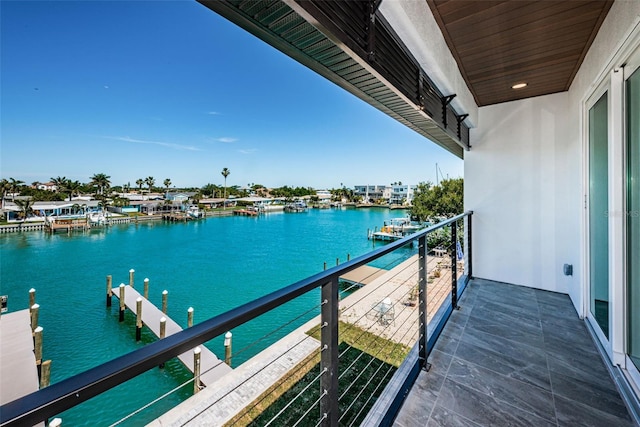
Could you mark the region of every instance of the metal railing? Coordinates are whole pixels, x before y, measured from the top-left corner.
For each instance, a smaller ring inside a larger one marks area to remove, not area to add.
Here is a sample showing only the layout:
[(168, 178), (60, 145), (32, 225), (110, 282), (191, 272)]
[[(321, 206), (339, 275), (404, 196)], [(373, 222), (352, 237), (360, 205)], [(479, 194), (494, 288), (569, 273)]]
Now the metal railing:
[[(417, 266), (417, 283), (405, 298), (417, 300), (418, 317), (417, 336), (408, 355), (395, 372), (388, 370), (390, 379), (366, 416), (365, 425), (378, 425), (388, 423), (393, 419), (420, 370), (428, 368), (427, 360), (437, 338), (453, 309), (457, 307), (458, 299), (472, 273), (472, 249), (471, 224), (472, 212), (466, 212), (379, 248), (369, 253), (305, 279), (162, 339), (96, 367), (6, 404), (0, 407), (0, 426), (33, 425), (56, 415), (162, 364), (167, 361), (288, 302), (315, 289), (320, 288), (320, 346), (319, 350), (320, 368), (318, 377), (320, 392), (317, 403), (319, 409), (317, 425), (336, 426), (342, 422), (339, 407), (339, 382), (340, 376), (339, 323), (341, 312), (346, 307), (340, 307), (339, 286), (341, 276), (410, 244), (418, 243)], [(437, 314), (433, 308), (429, 313), (427, 293), (430, 283), (441, 283), (450, 278), (449, 292), (437, 300)], [(444, 229), (448, 226), (447, 244), (439, 246), (439, 259), (431, 255), (436, 248), (429, 248), (429, 238)], [(440, 275), (441, 268), (447, 271)], [(457, 269), (464, 268), (464, 274)]]

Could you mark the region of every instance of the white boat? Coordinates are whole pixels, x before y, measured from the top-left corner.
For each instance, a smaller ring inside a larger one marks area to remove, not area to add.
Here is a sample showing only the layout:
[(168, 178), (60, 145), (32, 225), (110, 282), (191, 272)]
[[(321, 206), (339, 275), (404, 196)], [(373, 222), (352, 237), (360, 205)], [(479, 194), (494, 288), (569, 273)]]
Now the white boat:
[(196, 219), (203, 218), (204, 216), (204, 212), (199, 209), (198, 206), (192, 205), (194, 206), (189, 206), (189, 207), (186, 212), (189, 217)]

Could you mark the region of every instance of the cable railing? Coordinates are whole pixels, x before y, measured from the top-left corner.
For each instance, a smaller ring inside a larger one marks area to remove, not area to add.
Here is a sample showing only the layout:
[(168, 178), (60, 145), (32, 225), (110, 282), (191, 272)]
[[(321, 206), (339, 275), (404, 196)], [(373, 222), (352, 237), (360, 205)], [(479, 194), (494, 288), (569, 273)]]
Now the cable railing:
[[(111, 361), (54, 384), (0, 407), (0, 426), (33, 425), (57, 415), (238, 327), (247, 323), (315, 289), (320, 289), (320, 299), (315, 306), (274, 326), (273, 330), (232, 354), (234, 358), (254, 347), (316, 315), (285, 343), (281, 351), (255, 369), (247, 364), (227, 374), (236, 378), (220, 388), (195, 410), (180, 418), (179, 425), (187, 425), (206, 413), (219, 412), (220, 405), (237, 398), (236, 394), (253, 394), (243, 407), (219, 423), (223, 425), (381, 425), (391, 421), (421, 369), (428, 369), (428, 355), (472, 273), (471, 252), (471, 212), (466, 212), (379, 248), (369, 253), (317, 274), (131, 352)], [(363, 278), (361, 283), (341, 284), (340, 277), (374, 261), (386, 271), (381, 276)], [(121, 418), (113, 426), (125, 422), (183, 387), (199, 387), (197, 379), (191, 379), (154, 398), (149, 403)], [(271, 371), (281, 368), (285, 359), (291, 366), (286, 372), (276, 375)], [(270, 383), (258, 377), (277, 377)], [(264, 389), (255, 386), (265, 384)]]

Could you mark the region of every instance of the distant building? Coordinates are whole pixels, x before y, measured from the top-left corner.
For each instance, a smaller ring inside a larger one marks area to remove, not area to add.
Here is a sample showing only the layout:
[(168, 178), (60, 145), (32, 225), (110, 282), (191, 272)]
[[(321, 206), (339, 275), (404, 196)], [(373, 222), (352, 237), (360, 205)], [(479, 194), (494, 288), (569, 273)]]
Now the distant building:
[(417, 185), (404, 185), (392, 184), (391, 187), (391, 193), (389, 199), (389, 204), (406, 205), (411, 205), (415, 192)]
[(182, 202), (190, 200), (198, 193), (196, 192), (167, 192), (165, 195), (165, 200), (168, 200), (178, 202)]
[(354, 196), (360, 196), (364, 202), (374, 202), (385, 198), (385, 189), (388, 187), (385, 185), (355, 185), (354, 188)]
[(52, 182), (48, 182), (46, 183), (41, 183), (37, 185), (37, 189), (40, 190), (42, 190), (56, 192), (58, 189), (57, 185), (56, 185)]

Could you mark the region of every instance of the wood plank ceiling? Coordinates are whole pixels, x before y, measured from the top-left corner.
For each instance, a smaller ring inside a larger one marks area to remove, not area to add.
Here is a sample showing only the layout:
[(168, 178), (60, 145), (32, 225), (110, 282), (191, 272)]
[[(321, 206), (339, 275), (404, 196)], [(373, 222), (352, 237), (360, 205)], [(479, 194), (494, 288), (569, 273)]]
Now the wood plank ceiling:
[[(458, 66), (478, 105), (482, 106), (564, 91), (568, 90), (591, 44), (614, 0), (496, 0), (426, 0), (457, 62)], [(511, 87), (518, 83), (527, 83), (527, 87), (515, 90)]]

